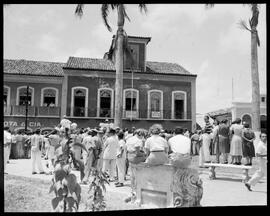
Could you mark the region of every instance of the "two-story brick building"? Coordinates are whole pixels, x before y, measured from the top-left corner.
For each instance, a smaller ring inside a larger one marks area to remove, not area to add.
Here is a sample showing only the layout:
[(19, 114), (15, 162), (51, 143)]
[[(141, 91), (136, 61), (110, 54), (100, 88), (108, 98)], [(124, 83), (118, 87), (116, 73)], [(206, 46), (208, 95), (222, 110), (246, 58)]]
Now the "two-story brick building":
[[(70, 57), (66, 63), (61, 63), (23, 60), (4, 60), (4, 98), (5, 108), (4, 123), (12, 128), (20, 128), (24, 127), (25, 115), (25, 103), (28, 99), (29, 106), (28, 123), (29, 129), (33, 129), (37, 127), (45, 128), (51, 128), (58, 124), (62, 116), (65, 115), (72, 121), (77, 123), (81, 127), (93, 127), (107, 119), (113, 121), (114, 114), (115, 92), (115, 69), (113, 64), (104, 55), (104, 59)], [(129, 128), (133, 126), (147, 128), (154, 123), (160, 123), (166, 128), (171, 129), (178, 125), (194, 130), (196, 127), (196, 75), (192, 74), (176, 63), (156, 62), (146, 61), (147, 45), (151, 39), (147, 37), (139, 37), (129, 36), (128, 42), (135, 62), (131, 70), (130, 59), (125, 56), (124, 61), (123, 86), (123, 127)], [(29, 98), (26, 97), (26, 87), (29, 86)]]

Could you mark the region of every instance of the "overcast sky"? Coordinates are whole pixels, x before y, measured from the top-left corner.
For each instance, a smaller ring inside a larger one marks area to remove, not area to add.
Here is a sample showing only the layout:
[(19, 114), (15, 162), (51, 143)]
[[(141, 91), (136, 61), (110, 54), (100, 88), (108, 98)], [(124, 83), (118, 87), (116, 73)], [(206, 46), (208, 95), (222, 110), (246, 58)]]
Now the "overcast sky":
[[(125, 29), (128, 35), (141, 36), (152, 38), (147, 47), (147, 61), (156, 61), (178, 63), (192, 73), (197, 74), (196, 93), (196, 113), (204, 113), (231, 106), (232, 98), (232, 77), (234, 81), (234, 100), (251, 102), (251, 58), (250, 54), (251, 40), (250, 32), (240, 29), (237, 24), (242, 19), (247, 20), (252, 17), (250, 8), (241, 4), (216, 4), (214, 8), (206, 10), (203, 4), (194, 4), (190, 5), (182, 4), (148, 4), (148, 14), (141, 14), (137, 5), (126, 5), (131, 22), (125, 21)], [(85, 13), (81, 20), (73, 15), (77, 5), (24, 5), (18, 5), (12, 4), (4, 9), (4, 59), (21, 59), (43, 61), (67, 62), (69, 56), (96, 58), (102, 58), (104, 53), (108, 51), (111, 42), (112, 36), (116, 31), (116, 19), (117, 15), (115, 11), (110, 13), (109, 18), (113, 31), (109, 32), (104, 25), (100, 12), (101, 4), (85, 5)], [(266, 92), (266, 5), (260, 5), (260, 11), (258, 29), (261, 45), (258, 49), (258, 56), (261, 92)]]

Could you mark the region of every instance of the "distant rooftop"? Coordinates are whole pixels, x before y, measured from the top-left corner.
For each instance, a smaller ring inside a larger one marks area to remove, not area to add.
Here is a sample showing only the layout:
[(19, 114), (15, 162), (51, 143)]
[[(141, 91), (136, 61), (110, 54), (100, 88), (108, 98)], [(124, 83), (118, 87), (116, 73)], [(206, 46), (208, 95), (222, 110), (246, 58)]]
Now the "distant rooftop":
[(33, 75), (55, 76), (64, 76), (63, 69), (62, 69), (65, 64), (66, 63), (54, 62), (36, 61), (20, 59), (22, 60), (16, 60), (4, 59), (4, 74)]

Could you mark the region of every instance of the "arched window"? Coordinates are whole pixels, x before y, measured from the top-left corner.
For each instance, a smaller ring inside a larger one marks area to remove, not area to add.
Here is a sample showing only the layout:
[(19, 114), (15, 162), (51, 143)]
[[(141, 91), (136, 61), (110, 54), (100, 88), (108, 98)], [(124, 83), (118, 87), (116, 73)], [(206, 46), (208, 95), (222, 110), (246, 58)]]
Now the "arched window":
[(98, 101), (97, 108), (97, 116), (99, 117), (103, 117), (112, 118), (113, 116), (113, 98), (114, 100), (113, 93), (113, 89), (109, 88), (102, 88), (98, 89), (98, 98), (97, 103)]
[(123, 103), (124, 117), (129, 118), (138, 118), (139, 108), (139, 91), (135, 89), (125, 89), (124, 92)]
[(28, 97), (27, 96), (27, 86), (22, 86), (17, 88), (17, 92), (16, 105), (25, 105), (27, 101), (30, 106), (33, 106), (34, 104), (34, 88), (30, 87), (29, 86)]
[(186, 105), (187, 107), (186, 96), (186, 92), (182, 91), (173, 91), (172, 94), (172, 119), (186, 119), (186, 114), (187, 110)]
[(86, 117), (88, 116), (88, 89), (89, 88), (77, 86), (79, 87), (73, 87), (71, 93), (71, 116)]
[(51, 87), (46, 87), (41, 89), (41, 106), (53, 107), (58, 106), (58, 89)]
[(3, 95), (3, 104), (8, 106), (9, 104), (10, 106), (10, 87), (9, 87), (5, 85), (4, 84)]
[(242, 123), (248, 123), (250, 128), (252, 128), (252, 120), (250, 119), (252, 119), (250, 114), (246, 114), (242, 115)]
[(163, 118), (163, 92), (160, 90), (152, 90), (148, 91), (148, 118)]

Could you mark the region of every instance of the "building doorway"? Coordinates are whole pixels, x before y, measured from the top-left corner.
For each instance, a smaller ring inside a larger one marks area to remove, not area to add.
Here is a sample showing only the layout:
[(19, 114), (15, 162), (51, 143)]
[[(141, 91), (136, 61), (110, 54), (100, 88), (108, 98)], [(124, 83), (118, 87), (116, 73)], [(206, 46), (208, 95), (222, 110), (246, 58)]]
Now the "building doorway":
[(109, 91), (103, 91), (101, 92), (100, 103), (100, 117), (110, 117), (111, 115), (111, 96)]
[(79, 116), (80, 117), (85, 116), (85, 111), (86, 113), (85, 106), (86, 99), (85, 96), (85, 92), (83, 90), (79, 89), (80, 90), (76, 90), (74, 96), (74, 111), (73, 115), (75, 116)]
[(184, 117), (184, 102), (185, 101), (181, 100), (176, 99), (174, 103), (175, 104), (174, 111), (175, 109), (175, 114), (174, 112), (175, 119), (183, 119)]

